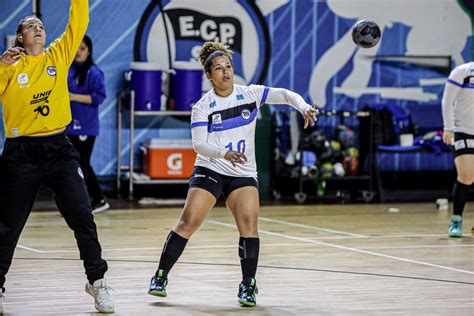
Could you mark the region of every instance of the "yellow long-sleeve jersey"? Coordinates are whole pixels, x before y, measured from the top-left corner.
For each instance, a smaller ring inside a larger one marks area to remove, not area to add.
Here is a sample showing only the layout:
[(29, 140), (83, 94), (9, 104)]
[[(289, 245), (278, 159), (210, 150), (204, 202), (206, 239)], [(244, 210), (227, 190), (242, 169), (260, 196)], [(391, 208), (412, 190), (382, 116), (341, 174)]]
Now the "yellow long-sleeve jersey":
[(32, 136), (40, 136), (51, 135), (63, 131), (71, 120), (70, 104), (67, 81), (68, 70), (83, 39), (89, 22), (89, 15), (88, 0), (71, 0), (68, 25), (61, 37), (57, 39), (41, 54), (37, 56), (26, 55), (22, 53), (20, 59), (11, 65), (6, 65), (0, 62), (0, 98), (2, 102), (7, 137)]

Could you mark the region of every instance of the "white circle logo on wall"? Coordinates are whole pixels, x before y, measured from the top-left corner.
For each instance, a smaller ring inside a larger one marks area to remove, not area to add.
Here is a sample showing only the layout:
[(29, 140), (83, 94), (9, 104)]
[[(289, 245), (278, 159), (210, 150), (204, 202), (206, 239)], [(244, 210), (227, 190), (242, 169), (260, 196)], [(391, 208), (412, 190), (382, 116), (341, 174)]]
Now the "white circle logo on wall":
[[(163, 64), (163, 69), (169, 68), (169, 62), (196, 62), (200, 48), (205, 41), (218, 41), (228, 44), (233, 51), (234, 77), (236, 84), (263, 83), (270, 62), (270, 38), (267, 24), (263, 16), (254, 2), (245, 0), (202, 0), (198, 1), (180, 0), (151, 1), (141, 18), (136, 34), (134, 48), (134, 61), (145, 61)], [(208, 86), (207, 80), (203, 77), (203, 87)], [(163, 16), (162, 11), (166, 12)]]

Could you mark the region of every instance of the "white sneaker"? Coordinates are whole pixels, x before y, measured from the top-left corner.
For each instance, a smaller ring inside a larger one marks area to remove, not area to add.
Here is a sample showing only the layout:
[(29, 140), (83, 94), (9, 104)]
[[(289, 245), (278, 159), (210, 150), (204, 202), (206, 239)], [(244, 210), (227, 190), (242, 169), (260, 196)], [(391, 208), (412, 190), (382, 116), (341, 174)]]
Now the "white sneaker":
[(85, 289), (87, 293), (94, 297), (95, 303), (95, 307), (99, 312), (104, 313), (114, 313), (114, 305), (109, 293), (109, 290), (112, 290), (112, 288), (107, 286), (105, 279), (100, 279), (95, 281), (92, 286), (90, 283), (86, 283)]
[(94, 201), (91, 203), (92, 207), (92, 213), (95, 214), (105, 211), (110, 208), (110, 205), (104, 197), (103, 199), (102, 199), (98, 201)]
[(0, 287), (0, 315), (3, 315), (4, 312), (3, 307), (3, 301), (5, 298), (4, 294), (5, 290), (3, 287)]

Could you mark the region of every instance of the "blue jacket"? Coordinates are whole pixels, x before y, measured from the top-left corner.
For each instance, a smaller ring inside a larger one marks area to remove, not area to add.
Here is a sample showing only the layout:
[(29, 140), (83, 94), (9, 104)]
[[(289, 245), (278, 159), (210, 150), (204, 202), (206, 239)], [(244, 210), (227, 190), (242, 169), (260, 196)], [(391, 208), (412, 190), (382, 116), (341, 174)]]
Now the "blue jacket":
[(71, 102), (71, 107), (72, 119), (71, 123), (67, 126), (66, 131), (67, 135), (80, 135), (97, 136), (99, 133), (99, 115), (98, 106), (103, 102), (106, 97), (105, 81), (103, 72), (95, 65), (90, 68), (83, 86), (79, 87), (77, 85), (77, 80), (74, 79), (77, 72), (77, 68), (73, 62), (69, 70), (68, 81), (69, 92), (76, 94), (86, 94), (91, 95), (92, 100), (92, 104), (85, 104), (77, 102)]

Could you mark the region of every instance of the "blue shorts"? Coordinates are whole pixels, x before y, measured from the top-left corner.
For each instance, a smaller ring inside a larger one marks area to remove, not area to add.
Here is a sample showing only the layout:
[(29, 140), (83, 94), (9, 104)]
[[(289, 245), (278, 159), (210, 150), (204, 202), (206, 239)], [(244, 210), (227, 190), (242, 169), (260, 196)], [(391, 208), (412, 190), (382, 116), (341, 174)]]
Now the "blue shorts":
[(189, 182), (189, 189), (194, 188), (200, 188), (212, 193), (217, 200), (222, 194), (225, 200), (234, 190), (247, 186), (252, 186), (258, 188), (258, 182), (256, 178), (250, 177), (235, 177), (223, 175), (212, 170), (211, 169), (199, 166), (195, 166)]

